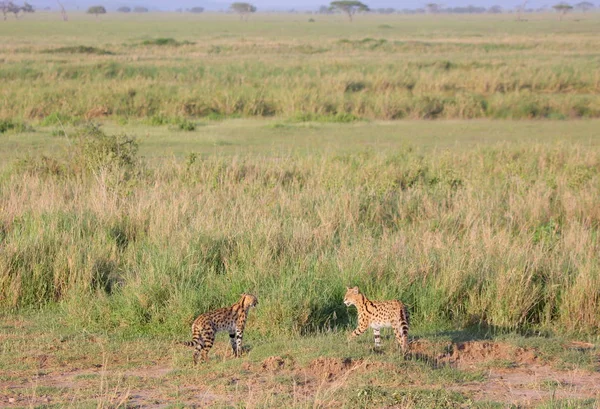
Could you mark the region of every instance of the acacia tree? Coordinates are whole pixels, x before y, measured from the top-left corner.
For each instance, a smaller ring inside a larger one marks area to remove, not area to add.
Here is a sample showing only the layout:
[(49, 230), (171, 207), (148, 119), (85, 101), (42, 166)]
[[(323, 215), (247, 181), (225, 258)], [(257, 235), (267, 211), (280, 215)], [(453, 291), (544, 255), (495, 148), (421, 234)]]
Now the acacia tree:
[(586, 12), (594, 8), (594, 4), (588, 1), (583, 1), (581, 2), (576, 4), (575, 7), (576, 8), (581, 11)]
[(348, 17), (351, 22), (353, 21), (353, 15), (357, 12), (364, 12), (369, 11), (369, 7), (363, 3), (359, 1), (349, 0), (343, 0), (339, 1), (332, 1), (330, 4), (330, 10), (337, 10), (348, 15)]
[(3, 14), (4, 21), (5, 19), (6, 21), (8, 13), (12, 13), (15, 15), (15, 19), (18, 19), (19, 14), (22, 10), (25, 13), (30, 12), (34, 12), (33, 8), (29, 3), (25, 3), (23, 7), (19, 6), (15, 4), (11, 1), (2, 1), (0, 4), (0, 10)]
[(117, 11), (125, 13), (127, 13), (131, 12), (131, 8), (127, 6), (122, 6), (124, 7), (119, 7), (117, 10)]
[(240, 19), (245, 20), (243, 19), (247, 20), (250, 13), (252, 13), (256, 12), (257, 8), (253, 5), (249, 3), (243, 2), (235, 2), (230, 5), (230, 9), (235, 12), (239, 14), (240, 14)]
[(149, 11), (148, 8), (141, 6), (136, 6), (135, 8), (134, 6), (133, 12), (138, 13), (145, 13)]
[(106, 10), (104, 6), (93, 6), (89, 8), (88, 7), (87, 13), (90, 14), (94, 14), (97, 19), (100, 14), (105, 14), (106, 12)]
[(567, 12), (568, 12), (574, 8), (570, 5), (566, 3), (560, 3), (553, 6), (553, 7), (559, 14), (559, 21), (561, 21), (563, 16), (567, 14)]
[(2, 1), (0, 1), (0, 12), (2, 12), (3, 16), (3, 20), (5, 20), (7, 19), (7, 15), (10, 11), (10, 4), (12, 4), (12, 2)]
[(193, 7), (189, 9), (186, 11), (193, 13), (202, 13), (204, 12), (204, 8), (202, 7)]

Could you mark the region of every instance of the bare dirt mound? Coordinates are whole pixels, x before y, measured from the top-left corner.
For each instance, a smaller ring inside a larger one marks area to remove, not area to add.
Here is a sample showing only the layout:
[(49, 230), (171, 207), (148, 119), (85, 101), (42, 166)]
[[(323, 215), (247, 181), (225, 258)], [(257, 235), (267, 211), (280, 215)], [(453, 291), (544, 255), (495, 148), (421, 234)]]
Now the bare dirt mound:
[(349, 358), (337, 358), (319, 357), (311, 362), (308, 369), (315, 374), (318, 378), (331, 380), (341, 375), (362, 362), (360, 361), (353, 361)]
[(539, 362), (537, 352), (533, 349), (520, 348), (509, 344), (503, 343), (484, 341), (473, 341), (454, 343), (448, 343), (444, 345), (423, 340), (417, 340), (411, 344), (410, 349), (413, 358), (430, 362), (436, 365), (451, 365), (460, 368), (466, 368), (480, 365), (493, 361), (502, 361), (516, 365), (531, 365)]
[[(277, 356), (271, 356), (264, 360), (261, 365), (262, 369), (266, 371), (273, 372), (283, 369), (286, 367), (286, 362), (283, 357)], [(288, 367), (291, 365), (287, 365)]]
[(459, 367), (467, 365), (477, 364), (488, 361), (510, 361), (520, 365), (526, 364), (530, 365), (537, 362), (537, 355), (535, 350), (516, 347), (507, 344), (492, 342), (482, 342), (470, 341), (456, 344), (448, 358), (449, 361), (456, 363)]

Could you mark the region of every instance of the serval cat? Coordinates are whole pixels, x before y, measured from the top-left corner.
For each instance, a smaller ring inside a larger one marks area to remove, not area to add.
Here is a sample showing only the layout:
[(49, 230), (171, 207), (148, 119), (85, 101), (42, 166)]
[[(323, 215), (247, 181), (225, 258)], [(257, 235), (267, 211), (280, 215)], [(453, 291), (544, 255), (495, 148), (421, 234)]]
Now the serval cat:
[(347, 288), (344, 300), (346, 306), (354, 305), (357, 309), (358, 313), (358, 326), (352, 333), (350, 337), (353, 338), (365, 332), (369, 327), (373, 328), (376, 349), (381, 346), (380, 333), (380, 328), (392, 327), (397, 341), (401, 346), (403, 354), (408, 353), (408, 347), (409, 313), (406, 307), (402, 302), (397, 300), (381, 301), (372, 301), (360, 292), (359, 287)]
[(206, 362), (208, 353), (214, 343), (216, 333), (222, 331), (227, 331), (230, 337), (231, 345), (235, 357), (241, 356), (242, 349), (241, 345), (244, 331), (248, 315), (249, 309), (258, 305), (258, 300), (254, 295), (248, 294), (242, 294), (241, 298), (236, 303), (229, 307), (222, 308), (202, 314), (196, 318), (192, 325), (192, 341), (184, 342), (184, 345), (195, 348), (193, 356), (194, 364), (197, 364), (199, 354), (202, 360)]

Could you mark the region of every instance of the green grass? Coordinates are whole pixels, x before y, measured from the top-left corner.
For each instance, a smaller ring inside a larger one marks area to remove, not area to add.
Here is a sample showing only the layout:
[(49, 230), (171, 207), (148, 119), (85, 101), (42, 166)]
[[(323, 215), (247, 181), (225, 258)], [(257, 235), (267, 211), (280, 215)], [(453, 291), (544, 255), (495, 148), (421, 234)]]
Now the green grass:
[[(178, 132), (177, 120), (169, 118), (151, 118), (152, 126), (145, 121), (130, 121), (124, 124), (108, 122), (102, 126), (108, 134), (123, 133), (137, 136), (140, 141), (140, 155), (152, 162), (172, 159), (185, 160), (191, 152), (203, 156), (262, 156), (334, 154), (354, 154), (370, 150), (374, 153), (406, 149), (422, 152), (446, 151), (459, 152), (490, 146), (524, 147), (530, 144), (543, 145), (559, 144), (568, 141), (587, 148), (596, 149), (600, 144), (596, 130), (600, 124), (596, 120), (584, 121), (424, 121), (357, 122), (342, 125), (316, 122), (310, 123), (255, 120), (235, 120), (195, 123), (196, 128), (189, 132)], [(0, 161), (4, 166), (10, 166), (15, 156), (38, 155), (56, 156), (69, 146), (69, 139), (61, 134), (64, 129), (67, 135), (74, 135), (79, 125), (73, 127), (69, 119), (54, 116), (47, 123), (19, 133), (11, 131), (3, 134)]]

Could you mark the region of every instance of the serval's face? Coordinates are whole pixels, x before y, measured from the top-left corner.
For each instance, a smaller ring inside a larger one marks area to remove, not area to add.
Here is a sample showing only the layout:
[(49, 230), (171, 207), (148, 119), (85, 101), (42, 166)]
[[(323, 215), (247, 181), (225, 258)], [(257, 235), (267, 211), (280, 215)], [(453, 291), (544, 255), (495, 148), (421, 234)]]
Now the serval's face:
[(359, 300), (359, 296), (360, 292), (357, 286), (352, 288), (347, 287), (347, 289), (346, 293), (344, 297), (344, 302), (345, 306), (356, 305)]
[(241, 302), (244, 308), (256, 307), (258, 304), (258, 298), (251, 294), (242, 294), (242, 297)]

